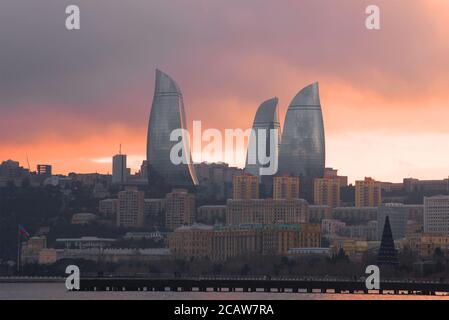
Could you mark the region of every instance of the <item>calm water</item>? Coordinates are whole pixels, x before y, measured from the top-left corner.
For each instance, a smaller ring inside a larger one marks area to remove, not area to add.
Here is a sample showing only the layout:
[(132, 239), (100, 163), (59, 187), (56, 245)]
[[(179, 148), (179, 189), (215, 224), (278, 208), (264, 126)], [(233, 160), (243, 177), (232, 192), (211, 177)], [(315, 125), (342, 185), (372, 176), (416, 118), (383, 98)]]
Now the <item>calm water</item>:
[(376, 295), (354, 294), (330, 294), (282, 293), (264, 293), (222, 292), (218, 293), (210, 292), (67, 292), (64, 283), (0, 283), (0, 300), (12, 300), (16, 299), (25, 300), (40, 300), (38, 299), (51, 300), (59, 299), (68, 300), (122, 300), (126, 299), (139, 300), (202, 300), (206, 299), (217, 300), (249, 300), (253, 299), (268, 300), (367, 300), (371, 299), (380, 300), (395, 300), (399, 299), (416, 300), (428, 300), (432, 299), (449, 300), (449, 296), (417, 296), (395, 295)]

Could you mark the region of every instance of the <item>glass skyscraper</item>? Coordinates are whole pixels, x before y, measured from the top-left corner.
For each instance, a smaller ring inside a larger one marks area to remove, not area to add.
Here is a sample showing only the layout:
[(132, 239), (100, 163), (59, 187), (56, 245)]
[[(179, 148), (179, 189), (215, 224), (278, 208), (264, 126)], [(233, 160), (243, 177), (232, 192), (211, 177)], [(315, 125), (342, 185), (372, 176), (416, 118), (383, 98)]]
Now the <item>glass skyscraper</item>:
[(178, 141), (170, 141), (170, 135), (174, 129), (186, 129), (186, 120), (183, 99), (181, 91), (178, 85), (166, 74), (159, 70), (156, 70), (155, 88), (148, 129), (147, 146), (148, 173), (150, 188), (157, 190), (161, 194), (170, 192), (172, 188), (186, 188), (191, 189), (198, 184), (197, 178), (191, 158), (188, 136), (183, 138), (183, 148), (188, 154), (183, 156), (190, 161), (186, 164), (174, 164), (170, 158), (170, 154), (172, 147), (178, 143)]
[[(280, 128), (278, 112), (278, 98), (275, 97), (262, 103), (257, 110), (252, 127), (254, 134), (249, 139), (247, 155), (246, 159), (245, 172), (256, 176), (260, 176), (260, 169), (269, 166), (269, 164), (261, 164), (259, 160), (259, 147), (261, 143), (259, 135), (263, 134), (263, 131), (258, 131), (262, 129), (266, 131), (264, 136), (265, 142), (265, 148), (264, 155), (273, 159), (277, 162), (278, 160), (279, 145), (280, 139)], [(270, 155), (270, 147), (271, 141), (270, 136), (272, 128), (277, 130), (277, 138), (278, 144), (274, 147), (275, 155)]]
[(300, 177), (300, 195), (310, 202), (313, 201), (313, 183), (315, 178), (323, 177), (325, 164), (325, 141), (323, 120), (319, 94), (319, 87), (317, 82), (302, 89), (293, 99), (288, 108), (285, 119), (280, 150), (279, 161), (279, 173)]

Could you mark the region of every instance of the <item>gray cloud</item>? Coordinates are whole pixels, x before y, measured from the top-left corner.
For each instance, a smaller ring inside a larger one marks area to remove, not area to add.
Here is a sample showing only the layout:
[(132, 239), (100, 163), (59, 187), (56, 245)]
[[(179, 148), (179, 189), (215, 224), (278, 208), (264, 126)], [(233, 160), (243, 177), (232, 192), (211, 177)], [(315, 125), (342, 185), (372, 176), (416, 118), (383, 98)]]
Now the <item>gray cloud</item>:
[[(276, 94), (283, 84), (285, 69), (304, 77), (304, 81), (326, 78), (345, 83), (360, 91), (369, 90), (392, 98), (404, 91), (412, 95), (441, 85), (449, 68), (444, 65), (448, 52), (434, 29), (432, 18), (424, 8), (421, 0), (415, 2), (376, 0), (382, 8), (383, 30), (377, 33), (369, 33), (364, 27), (364, 7), (372, 1), (348, 0), (337, 1), (331, 0), (279, 1), (266, 0), (234, 1), (128, 0), (75, 0), (53, 1), (3, 0), (0, 7), (0, 111), (11, 116), (34, 107), (40, 111), (50, 113), (55, 110), (86, 121), (93, 120), (100, 122), (126, 121), (131, 124), (145, 125), (141, 115), (147, 116), (152, 94), (154, 68), (159, 67), (175, 77), (190, 102), (188, 113), (198, 119), (202, 113), (212, 117), (213, 108), (206, 110), (199, 102), (236, 98), (248, 101), (260, 101)], [(64, 26), (65, 7), (70, 4), (78, 4), (81, 10), (81, 31), (67, 31)], [(14, 127), (7, 130), (13, 136)]]

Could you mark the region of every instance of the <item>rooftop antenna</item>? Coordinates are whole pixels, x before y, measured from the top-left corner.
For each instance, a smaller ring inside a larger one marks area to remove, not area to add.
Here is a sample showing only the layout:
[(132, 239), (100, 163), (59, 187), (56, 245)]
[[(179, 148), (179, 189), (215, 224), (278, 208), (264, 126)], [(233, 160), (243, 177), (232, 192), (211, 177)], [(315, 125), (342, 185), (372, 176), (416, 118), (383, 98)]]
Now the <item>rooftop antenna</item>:
[(119, 145), (119, 153), (121, 156), (121, 142)]

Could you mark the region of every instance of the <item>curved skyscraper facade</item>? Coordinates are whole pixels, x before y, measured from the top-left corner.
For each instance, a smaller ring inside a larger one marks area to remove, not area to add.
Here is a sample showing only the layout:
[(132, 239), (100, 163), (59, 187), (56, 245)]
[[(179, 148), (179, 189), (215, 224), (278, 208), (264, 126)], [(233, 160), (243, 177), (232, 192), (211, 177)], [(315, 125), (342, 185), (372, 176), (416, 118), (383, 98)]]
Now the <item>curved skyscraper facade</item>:
[(150, 187), (152, 186), (162, 193), (170, 191), (171, 188), (180, 187), (190, 189), (198, 184), (198, 182), (193, 164), (191, 160), (189, 141), (185, 138), (182, 139), (184, 144), (183, 148), (187, 153), (186, 158), (190, 160), (188, 164), (174, 164), (170, 158), (170, 152), (173, 146), (179, 143), (176, 141), (170, 141), (170, 135), (174, 129), (186, 129), (186, 120), (183, 99), (181, 91), (176, 83), (166, 74), (159, 70), (156, 70), (155, 88), (148, 129), (147, 144), (147, 150), (148, 172)]
[(317, 82), (302, 89), (293, 99), (288, 108), (285, 119), (280, 150), (279, 161), (279, 173), (300, 177), (300, 184), (301, 196), (310, 201), (313, 201), (313, 183), (315, 178), (322, 177), (324, 173), (325, 161), (325, 141), (323, 120), (319, 94), (319, 87)]
[[(253, 133), (250, 137), (248, 145), (245, 168), (245, 172), (255, 176), (260, 176), (259, 180), (261, 184), (260, 192), (264, 197), (272, 194), (272, 182), (273, 176), (277, 171), (278, 167), (278, 163), (280, 136), (280, 128), (278, 110), (278, 98), (274, 97), (262, 103), (259, 107), (256, 113), (253, 124)], [(274, 140), (271, 136), (273, 128), (276, 130), (276, 139)], [(273, 141), (277, 141), (276, 145), (270, 150)], [(265, 146), (264, 150), (259, 150), (259, 148)], [(265, 141), (259, 141), (262, 137)], [(260, 154), (263, 154), (262, 158), (260, 158)], [(266, 161), (270, 158), (269, 162)], [(270, 173), (274, 170), (273, 174)]]
[(260, 153), (259, 147), (262, 143), (258, 140), (264, 132), (265, 146), (264, 155), (273, 157), (277, 162), (279, 149), (279, 145), (274, 146), (275, 155), (270, 155), (270, 145), (271, 141), (270, 136), (272, 129), (277, 129), (277, 140), (279, 144), (280, 138), (280, 128), (278, 110), (278, 98), (274, 97), (274, 98), (267, 100), (260, 105), (256, 113), (252, 127), (254, 134), (249, 139), (247, 155), (246, 159), (245, 172), (256, 176), (260, 176), (260, 169), (269, 165), (267, 164), (262, 164), (259, 160), (258, 154)]

